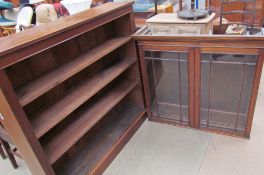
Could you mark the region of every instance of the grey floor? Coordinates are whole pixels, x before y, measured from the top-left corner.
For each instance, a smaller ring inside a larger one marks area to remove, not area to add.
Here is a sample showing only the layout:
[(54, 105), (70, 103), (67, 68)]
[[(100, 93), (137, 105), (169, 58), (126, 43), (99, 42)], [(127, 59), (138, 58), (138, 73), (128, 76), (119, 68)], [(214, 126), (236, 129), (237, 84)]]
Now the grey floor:
[[(264, 75), (262, 79), (259, 92), (253, 124), (252, 132), (250, 140), (231, 137), (203, 132), (194, 130), (156, 123), (146, 121), (104, 173), (104, 175), (264, 175), (264, 169), (264, 107)], [(0, 159), (0, 175), (30, 175), (29, 171), (23, 161), (18, 159), (20, 167), (16, 170), (13, 169), (7, 160)]]

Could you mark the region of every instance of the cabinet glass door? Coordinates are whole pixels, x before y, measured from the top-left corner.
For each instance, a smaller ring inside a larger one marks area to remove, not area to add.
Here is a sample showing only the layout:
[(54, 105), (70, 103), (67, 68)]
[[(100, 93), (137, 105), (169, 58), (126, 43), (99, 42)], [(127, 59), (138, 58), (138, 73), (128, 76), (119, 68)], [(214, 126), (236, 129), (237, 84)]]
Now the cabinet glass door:
[(203, 53), (201, 56), (201, 79), (200, 110), (200, 127), (203, 128), (215, 129), (239, 133), (243, 134), (246, 128), (249, 104), (254, 76), (257, 60), (257, 55), (247, 55), (225, 54), (213, 54)]
[(189, 111), (188, 96), (188, 53), (178, 52), (156, 51), (145, 51), (144, 53), (145, 65), (148, 76), (149, 90), (151, 105), (151, 110), (152, 116), (159, 117), (172, 120), (178, 123), (185, 124), (189, 124), (188, 109)]

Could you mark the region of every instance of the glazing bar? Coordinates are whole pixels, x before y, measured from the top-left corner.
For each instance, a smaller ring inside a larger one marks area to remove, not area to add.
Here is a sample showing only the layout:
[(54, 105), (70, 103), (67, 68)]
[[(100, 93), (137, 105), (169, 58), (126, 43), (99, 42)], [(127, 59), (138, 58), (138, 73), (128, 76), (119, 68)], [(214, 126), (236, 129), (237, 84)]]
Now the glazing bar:
[[(244, 65), (245, 64), (246, 65), (255, 66), (256, 64), (257, 63), (252, 63), (238, 62), (232, 62), (218, 61), (212, 61), (214, 64), (231, 64)], [(201, 63), (211, 63), (211, 61), (205, 61), (201, 61)]]
[(243, 90), (244, 82), (245, 69), (246, 65), (244, 63), (241, 77), (240, 90), (239, 101), (237, 113), (235, 127), (235, 131), (237, 132), (238, 123), (239, 113), (240, 115), (241, 102)]
[(212, 63), (213, 63), (212, 59), (212, 55), (210, 55), (210, 61), (209, 76), (209, 85), (208, 100), (208, 109), (207, 124), (207, 128), (209, 128), (210, 113), (211, 103), (211, 88), (212, 74)]
[(152, 59), (151, 61), (152, 65), (152, 69), (154, 78), (154, 86), (155, 96), (156, 110), (156, 114), (159, 115), (158, 104), (157, 88), (157, 82), (155, 70), (154, 63)]
[(175, 61), (184, 62), (188, 62), (188, 60), (174, 59), (158, 58), (154, 57), (144, 57), (145, 59), (150, 60), (154, 60), (167, 61)]
[[(180, 109), (179, 107), (180, 111), (180, 120), (182, 123), (182, 101), (181, 86), (181, 68), (180, 61), (178, 61), (178, 67), (179, 81), (179, 94), (180, 100), (179, 98), (180, 102)], [(178, 54), (179, 58), (180, 60), (180, 54)]]

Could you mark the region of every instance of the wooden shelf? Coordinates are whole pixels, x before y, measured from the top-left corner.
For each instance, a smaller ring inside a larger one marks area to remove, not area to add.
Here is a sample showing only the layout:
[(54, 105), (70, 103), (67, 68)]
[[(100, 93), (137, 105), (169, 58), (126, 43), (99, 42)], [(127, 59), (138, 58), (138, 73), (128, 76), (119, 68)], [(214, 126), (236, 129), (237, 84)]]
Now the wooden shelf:
[(117, 144), (119, 140), (129, 129), (128, 129), (137, 118), (141, 117), (145, 110), (133, 104), (127, 103), (123, 105), (122, 109), (117, 112), (111, 116), (106, 116), (111, 118), (111, 121), (103, 123), (104, 124), (100, 127), (103, 128), (94, 134), (94, 137), (88, 139), (88, 141), (84, 144), (82, 149), (80, 149), (79, 153), (75, 155), (68, 161), (62, 166), (58, 170), (58, 174), (65, 175), (70, 175), (74, 174), (83, 175), (89, 174), (89, 173), (99, 161), (103, 159), (103, 158), (110, 150), (113, 145)]
[(64, 97), (49, 108), (33, 118), (32, 122), (32, 126), (36, 136), (38, 139), (42, 136), (71, 113), (95, 94), (109, 83), (122, 73), (133, 64), (136, 62), (136, 58), (126, 58), (91, 79), (82, 82), (76, 87), (71, 89)]
[[(77, 119), (71, 123), (67, 127), (62, 129), (51, 139), (48, 142), (44, 147), (44, 149), (48, 157), (51, 164), (52, 164), (66, 152), (72, 146), (90, 129), (108, 112), (126, 96), (139, 82), (138, 80), (132, 82), (126, 81), (119, 85), (111, 91), (106, 94), (87, 109), (87, 110), (83, 111)], [(61, 143), (65, 143), (62, 146)]]
[(99, 46), (88, 51), (76, 58), (71, 61), (65, 63), (59, 67), (56, 67), (48, 72), (27, 84), (19, 88), (16, 93), (17, 93), (18, 99), (21, 105), (24, 106), (31, 102), (56, 86), (66, 80), (72, 76), (98, 60), (109, 53), (121, 46), (130, 40), (130, 37), (119, 37), (117, 38), (111, 39), (107, 41)]

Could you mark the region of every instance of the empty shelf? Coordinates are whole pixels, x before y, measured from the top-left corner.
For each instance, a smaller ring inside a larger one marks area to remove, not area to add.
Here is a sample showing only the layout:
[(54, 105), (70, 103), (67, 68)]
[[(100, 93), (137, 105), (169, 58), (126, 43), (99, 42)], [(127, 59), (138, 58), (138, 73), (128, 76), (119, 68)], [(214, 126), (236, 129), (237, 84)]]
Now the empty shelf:
[[(131, 82), (124, 82), (110, 92), (106, 94), (92, 105), (88, 109), (81, 113), (79, 117), (71, 123), (67, 127), (62, 129), (51, 139), (48, 142), (44, 147), (44, 149), (48, 157), (51, 164), (52, 164), (59, 158), (72, 146), (90, 129), (108, 112), (126, 96), (139, 82), (138, 80)], [(62, 146), (61, 143), (65, 143)]]
[(89, 80), (85, 80), (69, 91), (65, 97), (60, 100), (53, 105), (49, 108), (45, 110), (38, 115), (33, 118), (32, 122), (32, 126), (37, 138), (39, 138), (42, 136), (52, 128), (76, 109), (109, 83), (122, 73), (133, 64), (136, 62), (136, 58), (126, 58), (121, 61)]
[(119, 37), (117, 38), (111, 39), (102, 44), (101, 45), (90, 50), (73, 60), (65, 63), (59, 67), (54, 68), (43, 75), (39, 77), (25, 85), (21, 87), (17, 90), (17, 95), (20, 103), (23, 107), (48, 91), (64, 81), (85, 68), (95, 62), (101, 58), (130, 40), (130, 37)]
[(94, 167), (111, 149), (114, 145), (118, 143), (123, 134), (129, 132), (130, 128), (137, 119), (143, 117), (145, 110), (134, 104), (130, 104), (128, 103), (123, 105), (122, 109), (111, 115), (112, 116), (106, 116), (111, 118), (111, 121), (103, 123), (100, 130), (96, 132), (93, 137), (89, 138), (87, 142), (83, 143), (83, 148), (79, 150), (78, 154), (72, 156), (71, 159), (57, 169), (57, 173), (60, 175), (74, 175), (72, 174), (84, 175), (88, 174)]

